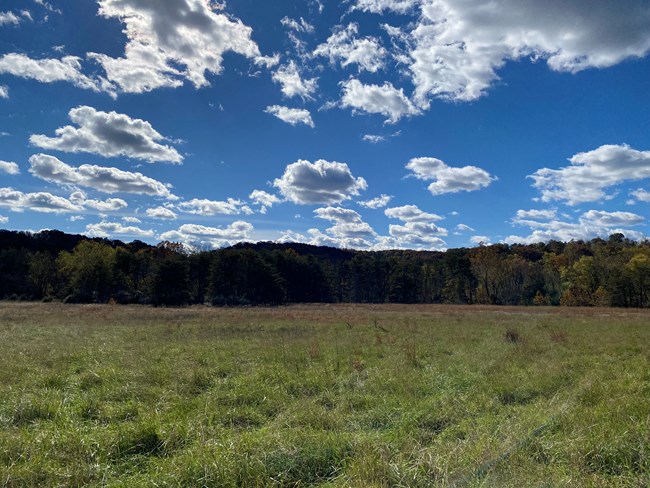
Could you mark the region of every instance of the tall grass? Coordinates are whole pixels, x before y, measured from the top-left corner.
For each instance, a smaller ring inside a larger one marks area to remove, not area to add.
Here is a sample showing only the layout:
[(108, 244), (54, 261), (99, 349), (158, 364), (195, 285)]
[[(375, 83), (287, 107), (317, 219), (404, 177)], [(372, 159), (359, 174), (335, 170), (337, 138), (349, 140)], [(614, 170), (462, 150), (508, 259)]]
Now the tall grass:
[(275, 308), (217, 309), (212, 308), (154, 309), (143, 307), (0, 303), (0, 486), (355, 486), (359, 487), (500, 486), (644, 486), (650, 478), (650, 330), (648, 313), (602, 309), (578, 310), (425, 306), (302, 306)]

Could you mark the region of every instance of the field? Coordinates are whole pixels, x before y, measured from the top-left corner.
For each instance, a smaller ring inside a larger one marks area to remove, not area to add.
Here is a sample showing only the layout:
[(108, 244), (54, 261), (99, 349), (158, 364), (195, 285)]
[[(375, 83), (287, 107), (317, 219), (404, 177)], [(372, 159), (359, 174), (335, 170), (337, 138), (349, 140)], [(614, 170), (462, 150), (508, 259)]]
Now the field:
[(647, 486), (650, 478), (650, 313), (630, 310), (371, 305), (321, 305), (272, 308), (211, 308), (159, 309), (125, 306), (2, 303), (0, 307), (0, 486), (216, 486), (317, 486), (330, 487), (529, 486)]

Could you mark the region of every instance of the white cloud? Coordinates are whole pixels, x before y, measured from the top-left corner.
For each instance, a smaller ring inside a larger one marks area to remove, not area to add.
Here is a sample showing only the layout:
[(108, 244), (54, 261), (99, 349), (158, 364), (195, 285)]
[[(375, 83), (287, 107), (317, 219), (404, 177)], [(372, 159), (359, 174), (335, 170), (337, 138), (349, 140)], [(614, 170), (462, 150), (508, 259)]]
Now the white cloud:
[(470, 242), (473, 244), (478, 245), (484, 245), (482, 244), (488, 245), (492, 242), (489, 236), (479, 235), (475, 235), (470, 238)]
[(318, 56), (327, 57), (332, 65), (339, 62), (342, 67), (347, 67), (352, 64), (358, 65), (359, 71), (364, 70), (373, 73), (384, 67), (384, 59), (387, 52), (380, 44), (379, 40), (373, 37), (357, 38), (358, 30), (358, 24), (354, 23), (350, 23), (347, 27), (340, 27), (329, 37), (325, 43), (321, 44), (314, 50), (313, 55)]
[(445, 218), (436, 214), (424, 212), (415, 205), (404, 205), (404, 206), (389, 208), (384, 211), (385, 215), (390, 218), (402, 220), (404, 222), (428, 222), (442, 220)]
[(456, 225), (455, 230), (458, 232), (472, 232), (476, 230), (465, 224), (461, 224), (463, 223)]
[(5, 173), (11, 175), (16, 175), (20, 173), (20, 171), (19, 167), (16, 163), (3, 161), (0, 160), (0, 173)]
[(515, 217), (514, 221), (531, 219), (536, 220), (551, 220), (556, 218), (557, 211), (553, 209), (538, 210), (532, 209), (534, 210), (518, 210)]
[(377, 250), (396, 249), (446, 250), (446, 243), (440, 236), (448, 235), (446, 229), (438, 227), (434, 224), (418, 223), (411, 222), (404, 225), (389, 225), (389, 236), (381, 236), (377, 237), (373, 245), (373, 249)]
[(383, 142), (386, 140), (386, 136), (376, 135), (367, 134), (363, 135), (362, 140), (374, 144), (381, 142)]
[(179, 229), (166, 232), (159, 236), (161, 240), (175, 241), (184, 243), (192, 247), (204, 248), (202, 247), (217, 248), (222, 247), (249, 240), (254, 229), (251, 223), (241, 221), (236, 221), (226, 227), (210, 227), (194, 224), (185, 224), (180, 226)]
[(177, 220), (177, 215), (173, 211), (166, 207), (158, 206), (160, 207), (150, 208), (146, 209), (146, 214), (148, 217), (165, 220)]
[(339, 207), (325, 207), (314, 210), (316, 217), (333, 222), (333, 226), (328, 228), (324, 233), (316, 229), (309, 229), (311, 237), (310, 243), (314, 245), (325, 245), (343, 248), (369, 248), (372, 240), (377, 234), (369, 224), (363, 221), (361, 215), (356, 211)]
[(4, 224), (8, 223), (9, 219), (8, 217), (0, 215), (0, 224)]
[(205, 199), (193, 199), (189, 201), (178, 204), (178, 208), (182, 211), (192, 214), (205, 216), (222, 215), (233, 215), (246, 214), (248, 215), (253, 213), (252, 209), (243, 201), (229, 197), (227, 201), (216, 201)]
[(146, 229), (142, 229), (136, 226), (125, 226), (117, 222), (102, 222), (94, 224), (88, 224), (86, 227), (86, 232), (89, 236), (104, 237), (120, 236), (135, 237), (153, 237), (155, 234), (153, 230)]
[(640, 188), (631, 192), (630, 191), (630, 195), (634, 197), (637, 200), (643, 202), (650, 202), (650, 192), (647, 191), (643, 189)]
[(91, 165), (82, 165), (78, 167), (70, 166), (54, 157), (43, 154), (37, 154), (29, 158), (31, 167), (29, 172), (36, 177), (64, 186), (77, 186), (91, 188), (104, 193), (134, 193), (173, 199), (177, 198), (170, 191), (167, 185), (148, 177), (138, 172), (128, 172), (116, 168)]
[(88, 199), (85, 193), (81, 191), (76, 191), (70, 196), (69, 200), (75, 204), (100, 211), (101, 212), (117, 211), (128, 207), (127, 202), (122, 199), (116, 198), (111, 198), (104, 200)]
[(380, 135), (366, 134), (362, 136), (362, 141), (368, 142), (372, 144), (376, 144), (380, 142), (384, 142), (390, 138), (397, 137), (401, 135), (401, 130), (385, 135)]
[(141, 220), (136, 217), (124, 216), (126, 217), (122, 217), (122, 221), (129, 223), (141, 223)]
[[(415, 97), (421, 106), (426, 107), (428, 95), (459, 100), (473, 100), (483, 95), (497, 77), (497, 71), (509, 60), (518, 60), (524, 58), (543, 59), (552, 70), (575, 73), (588, 68), (603, 68), (612, 66), (630, 57), (643, 57), (650, 49), (650, 4), (645, 0), (553, 0), (542, 2), (535, 0), (423, 0), (418, 24), (411, 34), (414, 47), (410, 53), (413, 81), (416, 86)], [(383, 3), (367, 0), (369, 4)]]
[(9, 98), (9, 88), (5, 85), (0, 85), (0, 98), (4, 98), (5, 99)]
[(567, 242), (573, 240), (587, 240), (596, 237), (606, 237), (614, 233), (622, 233), (633, 240), (642, 238), (642, 233), (626, 228), (637, 226), (643, 223), (645, 219), (639, 215), (628, 212), (613, 212), (590, 210), (581, 215), (577, 222), (560, 221), (556, 219), (542, 222), (535, 220), (526, 220), (514, 218), (512, 223), (529, 228), (533, 231), (527, 236), (510, 235), (504, 241), (508, 243), (529, 243), (546, 242), (550, 240), (557, 240)]
[(415, 237), (423, 240), (440, 236), (446, 236), (448, 232), (446, 229), (439, 227), (433, 223), (429, 222), (408, 222), (403, 225), (395, 225), (391, 224), (389, 227), (389, 232), (392, 237), (406, 239), (412, 242)]
[(274, 180), (274, 184), (286, 199), (298, 204), (328, 204), (339, 203), (359, 194), (360, 191), (367, 188), (367, 182), (362, 177), (354, 178), (347, 164), (322, 160), (318, 160), (313, 164), (305, 160), (300, 160), (287, 166), (282, 177)]
[(616, 226), (623, 227), (639, 225), (644, 222), (645, 219), (641, 216), (633, 213), (617, 211), (613, 212), (590, 210), (582, 214), (582, 221), (589, 222), (601, 227), (612, 227)]
[(49, 3), (43, 0), (34, 0), (34, 3), (38, 4), (44, 8), (49, 12), (58, 14), (62, 14), (61, 10), (54, 7)]
[(489, 186), (496, 178), (484, 170), (475, 166), (455, 167), (450, 167), (440, 160), (435, 158), (425, 157), (412, 159), (407, 163), (406, 168), (412, 171), (412, 175), (421, 180), (435, 180), (428, 187), (429, 191), (434, 195), (439, 195), (447, 193), (456, 193), (462, 191), (470, 192)]
[(298, 96), (303, 100), (313, 100), (313, 95), (317, 88), (317, 78), (307, 79), (303, 79), (295, 62), (292, 59), (288, 64), (280, 67), (272, 76), (273, 81), (280, 84), (282, 93), (288, 98)]
[(210, 0), (168, 0), (151, 4), (150, 0), (99, 0), (99, 14), (107, 18), (114, 18), (125, 24), (124, 32), (128, 40), (125, 49), (125, 56), (121, 58), (112, 58), (104, 54), (89, 53), (104, 67), (109, 79), (118, 84), (123, 91), (137, 93), (148, 91), (160, 87), (179, 86), (185, 78), (198, 87), (210, 86), (206, 74), (221, 74), (224, 53), (233, 52), (263, 63), (257, 44), (251, 39), (252, 29), (238, 20), (221, 13)]
[(80, 106), (70, 110), (69, 117), (78, 127), (66, 126), (56, 130), (56, 137), (52, 138), (42, 135), (30, 135), (30, 142), (38, 147), (69, 152), (84, 152), (96, 154), (106, 157), (124, 156), (154, 162), (160, 161), (175, 163), (181, 163), (183, 158), (176, 149), (167, 145), (163, 145), (158, 142), (168, 140), (153, 128), (150, 123), (141, 119), (133, 119), (127, 115), (114, 112), (102, 112), (88, 106)]
[(16, 53), (9, 53), (0, 57), (0, 74), (9, 74), (18, 77), (35, 80), (42, 83), (51, 83), (61, 81), (65, 81), (83, 89), (88, 89), (98, 92), (111, 90), (110, 86), (103, 78), (92, 79), (81, 72), (81, 58), (73, 56), (66, 56), (60, 59), (32, 59), (25, 55)]
[(0, 207), (6, 207), (15, 212), (22, 212), (26, 210), (34, 211), (44, 213), (64, 213), (73, 212), (78, 213), (84, 208), (76, 204), (65, 198), (57, 196), (47, 192), (26, 193), (10, 188), (0, 188)]
[(283, 201), (277, 196), (261, 190), (254, 190), (249, 196), (253, 203), (254, 204), (260, 206), (259, 212), (262, 214), (266, 214), (267, 210), (275, 204), (281, 203)]
[(301, 17), (297, 21), (286, 16), (281, 19), (281, 24), (286, 27), (295, 31), (305, 33), (313, 33), (315, 29), (313, 25), (312, 25), (306, 21)]
[(389, 195), (383, 194), (379, 195), (381, 196), (366, 201), (362, 201), (356, 202), (360, 205), (367, 208), (376, 209), (382, 208), (387, 206), (394, 197)]
[(350, 240), (365, 240), (378, 235), (371, 226), (362, 219), (358, 212), (346, 208), (336, 207), (326, 207), (313, 210), (317, 217), (334, 223), (334, 225), (326, 230), (327, 234), (331, 237), (337, 240), (344, 240), (346, 246), (352, 246)]
[(555, 170), (547, 168), (543, 168), (528, 176), (534, 181), (533, 186), (541, 192), (543, 201), (547, 202), (555, 200), (566, 201), (569, 205), (611, 199), (613, 195), (606, 193), (607, 189), (620, 183), (650, 178), (650, 151), (640, 151), (625, 145), (604, 145), (592, 151), (579, 153), (569, 159), (571, 165)]
[(371, 249), (373, 243), (361, 237), (357, 237), (353, 238), (349, 237), (344, 237), (332, 236), (324, 233), (317, 229), (309, 229), (308, 232), (310, 236), (309, 240), (307, 242), (312, 245), (319, 246), (325, 246), (346, 249)]
[(352, 9), (361, 10), (374, 13), (380, 13), (385, 10), (389, 10), (400, 13), (405, 13), (412, 9), (422, 1), (420, 0), (357, 0)]
[(12, 12), (11, 11), (3, 12), (0, 11), (0, 26), (8, 25), (10, 24), (17, 25), (21, 22), (21, 18)]
[(419, 110), (404, 94), (402, 89), (396, 89), (391, 83), (387, 82), (380, 86), (372, 84), (366, 85), (355, 79), (351, 79), (341, 83), (343, 90), (343, 95), (341, 101), (341, 106), (352, 108), (355, 113), (359, 112), (373, 114), (380, 114), (388, 117), (386, 123), (394, 124), (399, 121), (402, 117), (419, 114)]
[(293, 126), (300, 124), (303, 124), (313, 128), (315, 127), (313, 120), (309, 111), (305, 109), (299, 109), (276, 105), (266, 107), (265, 112), (270, 114), (287, 123)]

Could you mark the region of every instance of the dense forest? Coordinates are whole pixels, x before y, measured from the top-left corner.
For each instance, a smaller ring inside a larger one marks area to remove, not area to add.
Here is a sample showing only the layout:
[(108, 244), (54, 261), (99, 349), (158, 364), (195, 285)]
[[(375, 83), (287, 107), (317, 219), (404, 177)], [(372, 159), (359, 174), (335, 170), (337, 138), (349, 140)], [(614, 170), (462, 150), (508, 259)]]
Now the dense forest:
[(31, 233), (0, 230), (0, 298), (12, 300), (58, 300), (74, 303), (134, 303), (177, 306), (191, 304), (234, 305), (269, 305), (306, 302), (421, 303), (646, 307), (650, 305), (650, 242), (635, 242), (615, 233), (607, 239), (516, 245), (499, 244), (466, 249), (451, 249), (445, 252), (396, 250), (371, 252), (311, 246), (306, 244), (248, 243), (213, 251), (189, 252), (180, 244), (165, 242), (152, 246), (136, 240), (131, 243), (66, 234), (58, 231)]

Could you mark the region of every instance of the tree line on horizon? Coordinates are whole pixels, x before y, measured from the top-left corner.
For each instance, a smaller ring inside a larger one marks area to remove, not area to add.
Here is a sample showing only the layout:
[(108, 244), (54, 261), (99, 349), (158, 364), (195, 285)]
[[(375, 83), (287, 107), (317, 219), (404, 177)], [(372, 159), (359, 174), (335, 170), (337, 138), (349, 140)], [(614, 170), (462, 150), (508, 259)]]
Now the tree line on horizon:
[(274, 305), (294, 303), (424, 303), (644, 307), (650, 306), (650, 241), (636, 242), (625, 238), (623, 234), (613, 234), (607, 239), (515, 245), (498, 244), (442, 251), (359, 251), (292, 243), (244, 243), (220, 250), (189, 252), (182, 244), (165, 242), (152, 246), (140, 241), (126, 242), (67, 234), (54, 230), (35, 233), (0, 230), (0, 299), (58, 301), (70, 303), (110, 303), (178, 306), (194, 304), (229, 305)]

